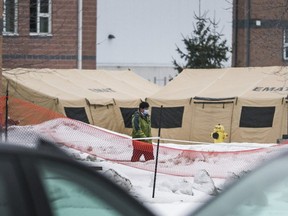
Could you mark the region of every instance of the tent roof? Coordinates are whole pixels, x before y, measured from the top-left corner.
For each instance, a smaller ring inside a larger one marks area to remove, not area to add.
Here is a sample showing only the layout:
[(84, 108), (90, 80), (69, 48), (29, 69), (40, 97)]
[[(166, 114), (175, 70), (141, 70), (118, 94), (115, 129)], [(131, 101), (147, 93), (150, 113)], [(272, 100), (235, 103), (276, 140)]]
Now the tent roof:
[(204, 98), (230, 98), (234, 97), (257, 98), (284, 98), (288, 93), (288, 84), (286, 83), (288, 78), (288, 68), (284, 67), (251, 67), (249, 68), (234, 68), (212, 69), (186, 69), (163, 88), (153, 95), (151, 98), (166, 99), (184, 99), (197, 97)]
[(6, 70), (3, 71), (3, 77), (7, 79), (12, 80), (19, 85), (21, 85), (33, 91), (41, 93), (48, 97), (70, 100), (78, 100), (81, 98), (85, 98), (92, 104), (112, 104), (114, 99), (119, 100), (144, 99), (153, 94), (160, 89), (160, 87), (135, 74), (131, 71), (115, 71), (93, 70), (61, 69), (32, 69), (16, 68), (18, 69)]

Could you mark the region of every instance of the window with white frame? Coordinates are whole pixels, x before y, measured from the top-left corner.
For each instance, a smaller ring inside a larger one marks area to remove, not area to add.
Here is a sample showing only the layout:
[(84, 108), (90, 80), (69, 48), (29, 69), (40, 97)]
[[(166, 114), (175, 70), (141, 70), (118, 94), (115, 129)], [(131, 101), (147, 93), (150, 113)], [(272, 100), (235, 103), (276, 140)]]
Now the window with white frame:
[(17, 34), (18, 28), (18, 0), (4, 0), (3, 14), (3, 34), (6, 35), (13, 35)]
[(288, 60), (288, 29), (284, 29), (283, 34), (284, 32), (283, 37), (284, 37), (283, 44), (283, 56), (284, 60)]
[(51, 34), (51, 1), (53, 0), (30, 0), (30, 34), (35, 35), (47, 35)]

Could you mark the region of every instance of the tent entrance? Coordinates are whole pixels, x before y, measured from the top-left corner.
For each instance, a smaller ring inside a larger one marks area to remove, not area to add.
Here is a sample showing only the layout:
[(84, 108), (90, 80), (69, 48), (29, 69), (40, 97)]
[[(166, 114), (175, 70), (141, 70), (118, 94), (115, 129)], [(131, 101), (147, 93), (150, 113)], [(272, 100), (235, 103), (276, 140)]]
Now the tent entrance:
[(231, 129), (233, 114), (234, 104), (234, 100), (215, 100), (197, 101), (197, 100), (193, 102), (193, 106), (192, 111), (193, 109), (192, 123), (190, 132), (191, 140), (201, 140), (205, 142), (213, 142), (213, 137), (212, 139), (210, 135), (213, 130), (215, 125), (220, 124), (224, 126), (226, 134), (228, 132), (228, 138), (225, 142), (230, 142)]

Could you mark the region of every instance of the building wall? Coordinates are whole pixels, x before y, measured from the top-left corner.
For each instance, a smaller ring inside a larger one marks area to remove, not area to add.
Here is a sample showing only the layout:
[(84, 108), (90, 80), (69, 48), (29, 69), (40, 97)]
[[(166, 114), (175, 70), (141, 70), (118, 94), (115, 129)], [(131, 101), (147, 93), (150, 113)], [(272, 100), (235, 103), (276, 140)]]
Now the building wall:
[[(2, 89), (2, 43), (3, 39), (2, 32), (1, 30), (0, 37), (0, 89)], [(4, 13), (3, 12), (3, 4), (0, 4), (0, 14)], [(3, 22), (2, 15), (0, 18), (0, 28), (2, 28)]]
[[(3, 41), (3, 67), (8, 68), (22, 67), (43, 68), (77, 68), (78, 64), (77, 56), (78, 52), (78, 0), (52, 0), (52, 36), (30, 36), (29, 31), (29, 24), (30, 16), (29, 1), (23, 0), (18, 0), (19, 5), (18, 10), (18, 35), (8, 36), (4, 36)], [(83, 5), (83, 35), (88, 34), (83, 37), (83, 57), (82, 68), (96, 68), (96, 17), (96, 0), (83, 0), (84, 4)], [(91, 3), (91, 7), (86, 6)]]
[(96, 18), (97, 4), (97, 0), (83, 0), (83, 12), (84, 10), (83, 17), (83, 21), (84, 19), (83, 26), (83, 42), (84, 40), (83, 47), (83, 68), (86, 69), (95, 69), (96, 67), (96, 25), (97, 27)]
[(262, 66), (283, 65), (287, 65), (288, 61), (283, 59), (283, 30), (288, 27), (288, 18), (284, 4), (286, 0), (234, 0), (233, 5), (233, 55), (232, 66), (240, 67), (251, 66)]

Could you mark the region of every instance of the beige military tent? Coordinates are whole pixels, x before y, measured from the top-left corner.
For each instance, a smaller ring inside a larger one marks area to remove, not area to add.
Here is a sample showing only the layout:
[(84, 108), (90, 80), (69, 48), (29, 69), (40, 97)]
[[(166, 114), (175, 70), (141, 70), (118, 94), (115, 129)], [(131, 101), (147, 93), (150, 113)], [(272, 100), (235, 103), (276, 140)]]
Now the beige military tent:
[(22, 99), (47, 108), (54, 111), (64, 114), (68, 117), (115, 131), (129, 134), (131, 130), (131, 115), (137, 108), (140, 101), (157, 92), (161, 88), (130, 71), (85, 70), (69, 69), (30, 69), (18, 68), (11, 70), (4, 69), (3, 73), (2, 84), (2, 94), (4, 94), (8, 84), (9, 96)]
[(278, 138), (287, 133), (287, 120), (288, 68), (278, 67), (257, 67), (255, 68), (236, 68), (214, 69), (186, 69), (163, 88), (147, 99), (152, 108), (152, 121), (153, 133), (156, 134), (159, 126), (160, 107), (163, 105), (161, 123), (161, 137), (169, 139), (174, 139), (207, 142), (214, 142), (210, 135), (215, 125), (220, 123), (224, 126), (228, 136), (227, 142), (246, 142), (269, 143), (275, 143)]

